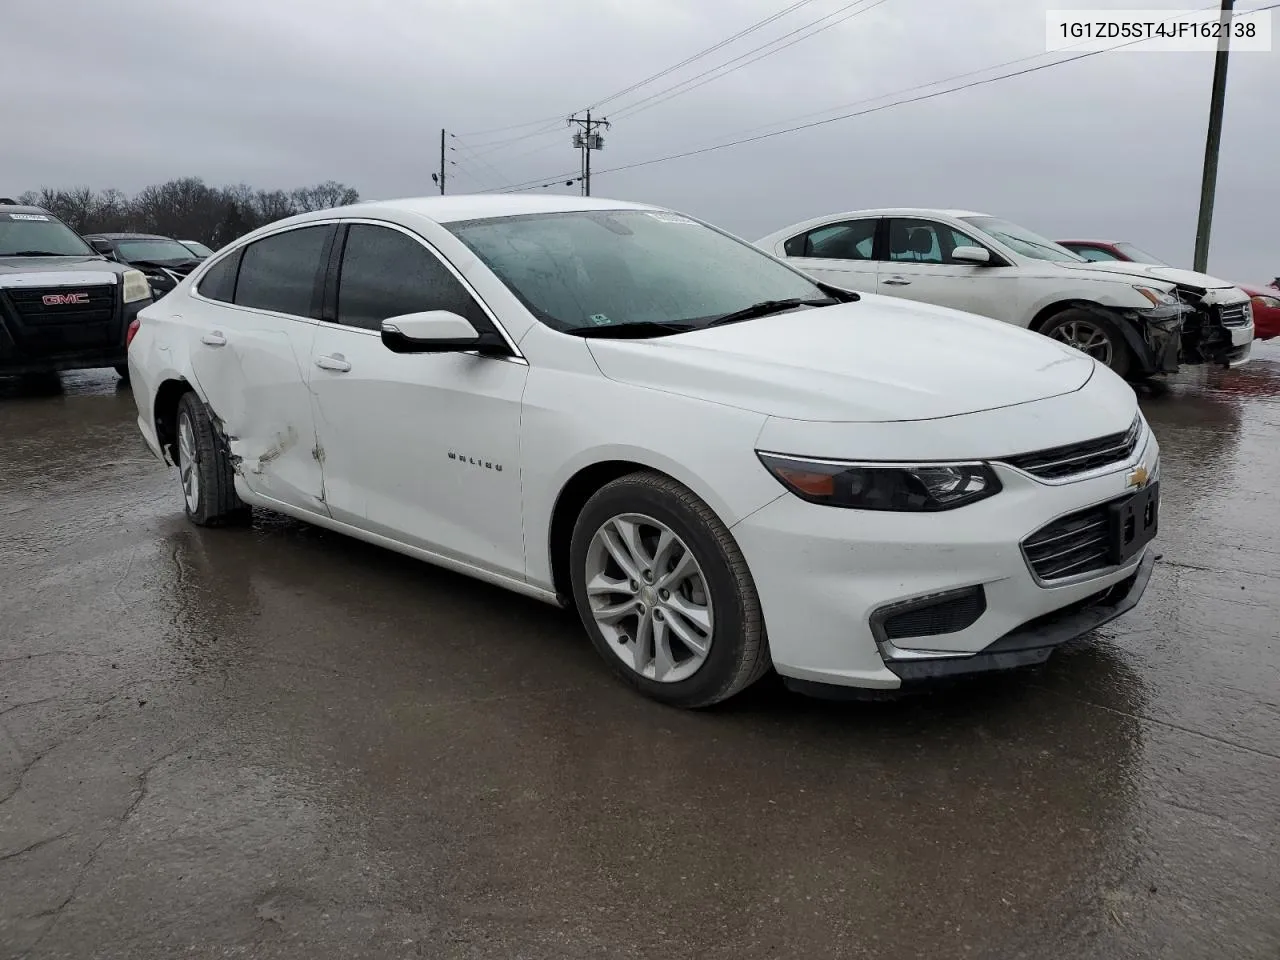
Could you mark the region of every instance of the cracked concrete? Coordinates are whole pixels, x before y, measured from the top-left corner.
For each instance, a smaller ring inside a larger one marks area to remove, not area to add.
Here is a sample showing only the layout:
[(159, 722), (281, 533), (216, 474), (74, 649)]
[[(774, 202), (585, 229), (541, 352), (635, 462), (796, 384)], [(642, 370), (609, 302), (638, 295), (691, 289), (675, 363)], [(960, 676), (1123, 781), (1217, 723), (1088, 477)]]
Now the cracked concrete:
[(723, 709), (693, 714), (660, 709), (613, 683), (569, 615), (315, 528), (263, 514), (246, 530), (199, 531), (185, 523), (173, 473), (140, 454), (131, 396), (107, 374), (66, 375), (62, 392), (26, 396), (0, 383), (0, 959), (229, 957), (632, 958), (870, 957), (1275, 958), (1280, 951), (1280, 515), (1273, 503), (1280, 458), (1280, 348), (1260, 347), (1256, 362), (1234, 371), (1189, 372), (1142, 400), (1164, 446), (1164, 559), (1140, 608), (1038, 671), (894, 704), (834, 705), (795, 697), (768, 683)]

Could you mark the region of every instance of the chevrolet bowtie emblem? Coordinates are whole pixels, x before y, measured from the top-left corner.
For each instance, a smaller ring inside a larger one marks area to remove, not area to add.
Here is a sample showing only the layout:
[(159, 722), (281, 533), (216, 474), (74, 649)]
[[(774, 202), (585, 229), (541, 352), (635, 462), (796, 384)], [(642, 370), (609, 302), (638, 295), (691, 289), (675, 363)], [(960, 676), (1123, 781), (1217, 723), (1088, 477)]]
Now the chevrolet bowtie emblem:
[(1149, 471), (1143, 466), (1139, 465), (1128, 474), (1126, 481), (1126, 486), (1133, 488), (1141, 488), (1147, 485), (1149, 478)]

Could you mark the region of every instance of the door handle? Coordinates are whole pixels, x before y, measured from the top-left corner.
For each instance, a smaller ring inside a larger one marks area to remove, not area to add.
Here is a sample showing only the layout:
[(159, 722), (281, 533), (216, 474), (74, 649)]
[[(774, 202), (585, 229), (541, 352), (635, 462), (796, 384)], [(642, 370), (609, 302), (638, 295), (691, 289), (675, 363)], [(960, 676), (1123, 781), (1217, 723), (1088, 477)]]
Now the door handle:
[(202, 335), (201, 342), (206, 345), (214, 347), (226, 346), (227, 341), (226, 337), (219, 331), (215, 331)]
[(902, 277), (893, 277), (880, 281), (885, 285), (894, 286), (909, 285), (912, 282)]
[(338, 372), (348, 372), (351, 368), (351, 364), (340, 354), (333, 354), (335, 355), (321, 356), (315, 359), (316, 366), (322, 369)]

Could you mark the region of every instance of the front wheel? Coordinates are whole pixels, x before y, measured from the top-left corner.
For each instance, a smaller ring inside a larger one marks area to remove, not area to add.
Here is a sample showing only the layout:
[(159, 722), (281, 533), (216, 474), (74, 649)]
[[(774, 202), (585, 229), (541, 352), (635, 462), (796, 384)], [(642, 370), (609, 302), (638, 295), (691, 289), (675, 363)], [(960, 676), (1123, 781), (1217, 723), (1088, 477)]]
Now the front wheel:
[(129, 368), (127, 364), (119, 364), (112, 367), (117, 374), (123, 384), (129, 384), (130, 380)]
[(249, 517), (249, 509), (235, 492), (232, 466), (228, 457), (218, 444), (208, 412), (195, 393), (189, 392), (182, 396), (178, 406), (176, 457), (186, 513), (190, 520), (200, 526), (223, 526), (243, 521)]
[(1092, 357), (1122, 377), (1128, 374), (1131, 364), (1131, 352), (1120, 329), (1113, 322), (1082, 309), (1068, 309), (1051, 318), (1040, 330), (1042, 334), (1074, 347)]
[(580, 617), (598, 651), (624, 680), (651, 698), (675, 706), (693, 708), (711, 705), (739, 692), (763, 676), (770, 664), (760, 602), (745, 559), (726, 527), (702, 500), (671, 478), (643, 471), (608, 483), (589, 500), (576, 522), (570, 553), (573, 594)]

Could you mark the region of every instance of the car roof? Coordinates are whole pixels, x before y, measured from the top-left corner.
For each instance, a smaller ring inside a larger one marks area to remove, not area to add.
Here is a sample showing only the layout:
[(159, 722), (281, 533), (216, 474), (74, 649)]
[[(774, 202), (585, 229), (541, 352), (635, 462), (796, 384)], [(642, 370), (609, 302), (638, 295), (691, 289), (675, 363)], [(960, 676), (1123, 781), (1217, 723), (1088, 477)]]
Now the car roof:
[(122, 233), (118, 232), (100, 233), (94, 233), (86, 234), (83, 236), (102, 239), (113, 240), (136, 239), (158, 239), (167, 240), (172, 238), (161, 235), (141, 233)]
[(1066, 239), (1064, 240), (1056, 240), (1055, 242), (1061, 244), (1087, 244), (1111, 246), (1128, 241), (1118, 240), (1082, 239)]
[(0, 204), (0, 212), (9, 213), (32, 214), (40, 214), (50, 216), (56, 216), (46, 209), (38, 206), (18, 204)]
[(290, 222), (300, 223), (310, 219), (322, 219), (338, 216), (355, 216), (377, 214), (412, 214), (440, 223), (535, 214), (619, 209), (648, 210), (662, 209), (651, 205), (600, 198), (553, 195), (531, 196), (520, 194), (474, 194), (415, 197), (363, 202), (347, 206), (319, 211), (290, 218)]

